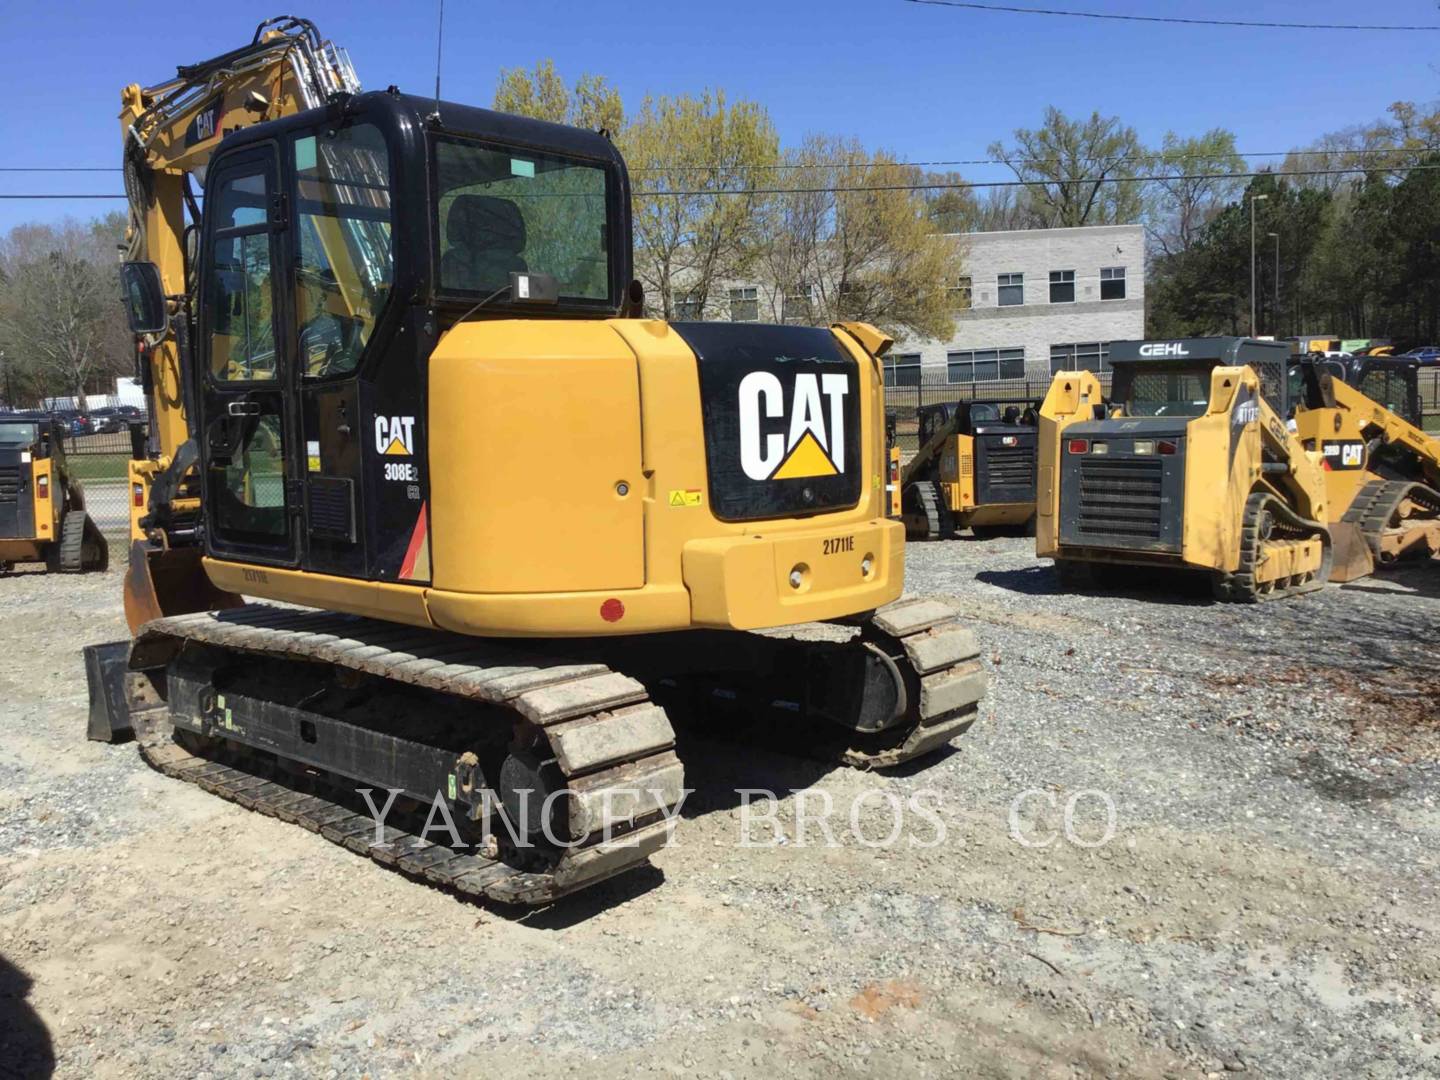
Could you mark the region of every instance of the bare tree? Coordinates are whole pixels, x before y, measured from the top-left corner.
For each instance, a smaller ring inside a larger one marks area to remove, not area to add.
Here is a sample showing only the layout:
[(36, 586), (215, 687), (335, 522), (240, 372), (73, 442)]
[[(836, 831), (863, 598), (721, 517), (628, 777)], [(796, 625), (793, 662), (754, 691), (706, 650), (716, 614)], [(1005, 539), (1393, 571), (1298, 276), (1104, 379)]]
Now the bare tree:
[(84, 410), (86, 389), (97, 376), (128, 371), (131, 345), (120, 303), (115, 251), (125, 224), (121, 214), (84, 224), (68, 219), (60, 225), (19, 225), (0, 241), (0, 343), (13, 370), (41, 395), (70, 394)]
[(1119, 119), (1094, 113), (1087, 119), (1071, 119), (1055, 107), (1048, 107), (1039, 130), (1017, 129), (1013, 146), (994, 142), (988, 152), (1008, 165), (1018, 179), (1029, 183), (1028, 200), (1041, 226), (1056, 227), (1131, 223), (1139, 218), (1143, 204), (1139, 183), (1117, 182), (1139, 175), (1148, 158), (1133, 128), (1122, 125)]

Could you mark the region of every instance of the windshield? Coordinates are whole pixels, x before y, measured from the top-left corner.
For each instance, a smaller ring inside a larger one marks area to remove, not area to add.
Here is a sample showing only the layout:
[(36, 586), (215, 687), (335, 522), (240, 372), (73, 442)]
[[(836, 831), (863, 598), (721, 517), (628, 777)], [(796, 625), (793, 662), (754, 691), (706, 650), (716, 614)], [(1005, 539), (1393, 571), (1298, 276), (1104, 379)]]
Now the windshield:
[(34, 423), (7, 421), (0, 421), (0, 443), (12, 445), (31, 445), (38, 439), (38, 425)]
[(510, 272), (546, 273), (556, 277), (561, 300), (609, 301), (610, 273), (607, 239), (609, 169), (602, 164), (445, 138), (436, 140), (440, 256), (439, 279), (441, 291), (489, 294), (508, 285)]
[(1127, 415), (1137, 417), (1179, 416), (1196, 418), (1207, 411), (1210, 380), (1210, 371), (1182, 370), (1164, 366), (1150, 367), (1116, 365), (1115, 400), (1123, 405)]

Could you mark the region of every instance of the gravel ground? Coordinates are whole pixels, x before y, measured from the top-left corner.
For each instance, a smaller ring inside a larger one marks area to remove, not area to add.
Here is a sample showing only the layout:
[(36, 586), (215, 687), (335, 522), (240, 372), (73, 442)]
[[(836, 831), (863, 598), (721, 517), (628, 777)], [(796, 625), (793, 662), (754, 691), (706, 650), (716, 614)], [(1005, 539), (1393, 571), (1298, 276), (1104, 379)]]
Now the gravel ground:
[[(911, 545), (910, 590), (947, 599), (977, 625), (996, 679), (981, 720), (953, 752), (887, 777), (833, 769), (771, 753), (689, 741), (681, 749), (694, 787), (676, 844), (641, 871), (550, 910), (522, 915), (480, 907), (394, 875), (296, 828), (248, 812), (147, 770), (131, 747), (87, 744), (81, 644), (123, 636), (119, 577), (5, 579), (7, 658), (0, 670), (0, 1077), (55, 1071), (67, 1076), (348, 1076), (572, 1073), (728, 1076), (1412, 1076), (1440, 1074), (1440, 992), (1436, 921), (1440, 714), (1432, 687), (1440, 582), (1428, 567), (1256, 608), (1213, 606), (1202, 594), (1065, 596), (1024, 539)], [(773, 822), (744, 820), (735, 788), (765, 787), (781, 793)], [(834, 807), (829, 845), (819, 824), (827, 797)], [(897, 842), (873, 847), (899, 821)]]

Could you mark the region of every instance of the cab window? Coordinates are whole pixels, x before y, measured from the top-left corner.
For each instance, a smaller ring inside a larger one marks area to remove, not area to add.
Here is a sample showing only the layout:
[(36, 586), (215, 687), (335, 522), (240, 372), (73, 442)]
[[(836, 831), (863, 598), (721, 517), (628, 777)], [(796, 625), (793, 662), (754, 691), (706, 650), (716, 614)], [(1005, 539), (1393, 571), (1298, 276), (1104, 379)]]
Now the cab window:
[(258, 163), (253, 169), (243, 169), (223, 176), (210, 200), (214, 217), (210, 284), (206, 301), (206, 324), (209, 337), (209, 364), (212, 375), (224, 383), (275, 380), (277, 371), (273, 314), (270, 233), (268, 223), (268, 170)]
[(381, 132), (371, 124), (357, 124), (337, 130), (298, 135), (291, 144), (297, 185), (296, 214), (297, 255), (293, 283), (299, 369), (304, 377), (315, 378), (348, 374), (355, 370), (391, 293), (394, 275), (390, 176), (387, 148)]

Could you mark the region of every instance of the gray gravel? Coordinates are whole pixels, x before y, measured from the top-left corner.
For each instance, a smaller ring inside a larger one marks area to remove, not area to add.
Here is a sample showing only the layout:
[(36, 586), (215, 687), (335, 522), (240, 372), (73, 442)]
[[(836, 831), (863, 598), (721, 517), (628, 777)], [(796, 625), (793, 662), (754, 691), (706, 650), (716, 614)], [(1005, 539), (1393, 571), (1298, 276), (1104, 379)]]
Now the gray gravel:
[[(977, 626), (996, 679), (982, 719), (951, 753), (884, 778), (691, 739), (683, 747), (692, 795), (678, 841), (656, 864), (557, 908), (516, 918), (401, 879), (297, 829), (247, 812), (146, 770), (132, 748), (85, 744), (81, 644), (122, 635), (118, 578), (2, 578), (8, 647), (0, 678), (0, 1045), (0, 1077), (54, 1063), (62, 1076), (361, 1076), (537, 1072), (727, 1076), (1440, 1076), (1440, 962), (1434, 938), (1440, 714), (1431, 682), (1440, 612), (1440, 577), (1427, 567), (1258, 608), (1214, 606), (1201, 593), (1065, 596), (1023, 539), (910, 546), (909, 589), (947, 599)], [(775, 789), (784, 843), (742, 848), (737, 786)], [(934, 810), (936, 819), (907, 813), (897, 845), (871, 848), (851, 834), (850, 805), (871, 789), (855, 819), (869, 839), (890, 830), (886, 794)], [(825, 796), (839, 809), (826, 846), (814, 816)], [(1073, 797), (1072, 837), (1063, 836), (1063, 809)]]

